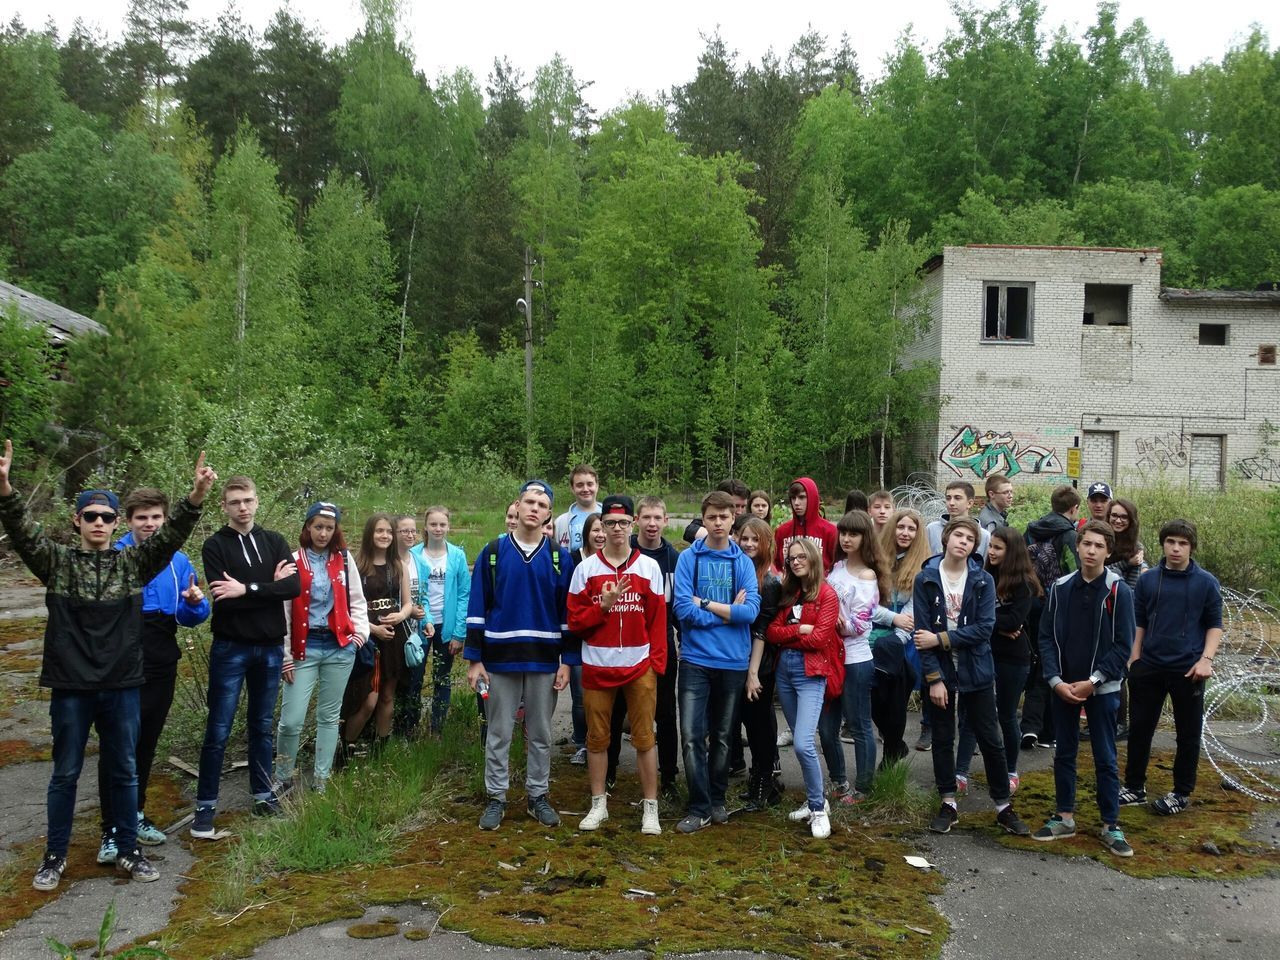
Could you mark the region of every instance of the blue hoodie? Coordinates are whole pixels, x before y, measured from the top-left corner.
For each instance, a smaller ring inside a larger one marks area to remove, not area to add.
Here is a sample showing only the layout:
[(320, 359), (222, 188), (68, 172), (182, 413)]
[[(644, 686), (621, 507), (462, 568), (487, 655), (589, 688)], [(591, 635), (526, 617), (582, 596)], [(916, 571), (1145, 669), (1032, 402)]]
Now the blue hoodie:
[(1139, 659), (1146, 665), (1183, 672), (1189, 670), (1203, 654), (1207, 630), (1222, 627), (1222, 597), (1218, 580), (1192, 560), (1185, 571), (1170, 570), (1163, 559), (1156, 567), (1141, 575), (1134, 592), (1134, 610), (1136, 626), (1144, 630)]
[[(192, 606), (181, 600), (181, 594), (190, 585), (192, 577), (198, 577), (188, 557), (181, 551), (177, 551), (167, 567), (143, 588), (143, 613), (162, 613), (175, 617), (178, 625), (186, 627), (194, 627), (205, 621), (210, 616), (210, 604), (207, 595), (197, 606)], [(114, 543), (114, 549), (120, 550), (136, 544), (130, 531)]]
[[(751, 627), (759, 612), (760, 600), (754, 563), (732, 540), (724, 549), (714, 550), (707, 546), (706, 540), (698, 540), (680, 555), (676, 567), (674, 585), (674, 608), (681, 625), (681, 660), (704, 668), (743, 671), (749, 667), (751, 647)], [(730, 619), (727, 624), (718, 616), (694, 603), (694, 597), (730, 605)], [(734, 605), (733, 600), (739, 590), (746, 590), (744, 602)]]

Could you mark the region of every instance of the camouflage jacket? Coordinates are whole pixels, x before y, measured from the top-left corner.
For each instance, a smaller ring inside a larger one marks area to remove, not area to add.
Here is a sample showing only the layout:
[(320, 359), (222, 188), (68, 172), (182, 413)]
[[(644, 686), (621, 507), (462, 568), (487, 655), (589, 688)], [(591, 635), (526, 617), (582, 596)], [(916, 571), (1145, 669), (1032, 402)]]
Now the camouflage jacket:
[(166, 565), (190, 535), (202, 511), (184, 497), (175, 506), (166, 523), (142, 544), (119, 550), (90, 551), (54, 543), (25, 510), (16, 492), (0, 499), (0, 519), (16, 550), (33, 574), (45, 585), (48, 612), (40, 684), (55, 689), (79, 691), (120, 689), (141, 686), (144, 681), (142, 647), (142, 590)]

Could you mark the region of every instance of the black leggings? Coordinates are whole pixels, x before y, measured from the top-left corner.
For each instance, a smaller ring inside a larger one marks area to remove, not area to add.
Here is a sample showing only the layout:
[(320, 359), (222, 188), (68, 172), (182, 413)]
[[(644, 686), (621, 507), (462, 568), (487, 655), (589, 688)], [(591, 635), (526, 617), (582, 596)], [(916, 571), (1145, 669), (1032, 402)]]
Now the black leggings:
[[(139, 690), (140, 708), (140, 724), (135, 756), (137, 783), (137, 808), (140, 813), (145, 809), (146, 791), (158, 743), (174, 698), (176, 682), (176, 671), (164, 676), (147, 679)], [(101, 814), (104, 833), (115, 821), (110, 803), (109, 779), (104, 769), (102, 755), (100, 751), (98, 767), (98, 784)]]
[(753, 776), (765, 777), (772, 773), (774, 766), (774, 758), (777, 751), (777, 725), (774, 707), (774, 699), (776, 674), (771, 672), (759, 677), (762, 689), (756, 700), (748, 700), (744, 694), (741, 712), (747, 733), (747, 743), (751, 753)]

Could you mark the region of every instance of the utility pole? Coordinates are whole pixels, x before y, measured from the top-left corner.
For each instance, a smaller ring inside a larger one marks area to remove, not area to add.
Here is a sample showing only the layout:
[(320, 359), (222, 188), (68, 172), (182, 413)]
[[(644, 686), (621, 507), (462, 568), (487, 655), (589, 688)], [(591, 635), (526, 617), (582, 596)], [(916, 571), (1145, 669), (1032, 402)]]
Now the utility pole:
[(530, 247), (526, 245), (524, 260), (524, 297), (516, 303), (523, 307), (525, 324), (524, 355), (525, 409), (526, 417), (526, 478), (533, 476), (533, 337), (532, 304), (534, 284), (533, 271), (534, 261)]

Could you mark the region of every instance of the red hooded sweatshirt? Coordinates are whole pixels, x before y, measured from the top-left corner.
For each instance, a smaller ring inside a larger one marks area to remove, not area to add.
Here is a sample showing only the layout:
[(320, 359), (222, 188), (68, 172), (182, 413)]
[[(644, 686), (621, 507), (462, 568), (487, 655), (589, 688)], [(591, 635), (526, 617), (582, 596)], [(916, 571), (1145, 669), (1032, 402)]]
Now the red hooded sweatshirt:
[(801, 537), (812, 540), (818, 547), (822, 557), (824, 574), (829, 574), (834, 565), (838, 543), (838, 536), (836, 526), (821, 516), (819, 492), (815, 482), (805, 475), (792, 482), (801, 484), (805, 489), (808, 497), (805, 514), (801, 517), (795, 517), (782, 523), (775, 532), (775, 562), (780, 570), (785, 563), (787, 548), (794, 539)]

